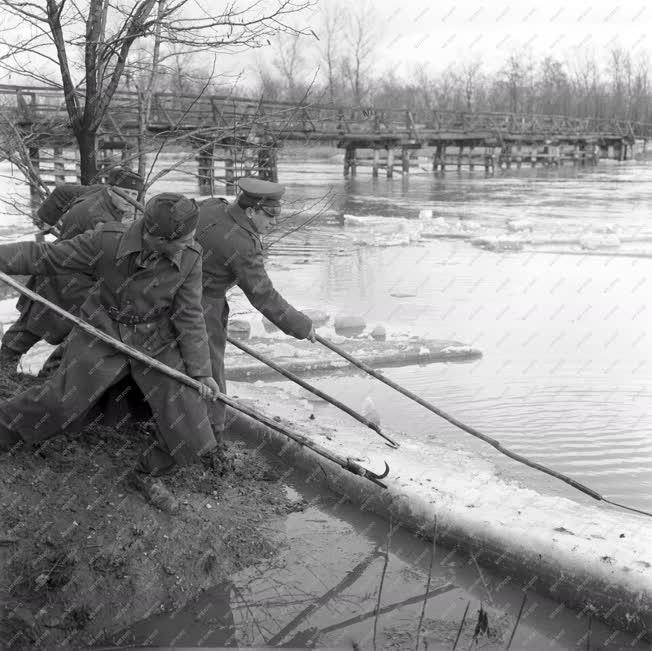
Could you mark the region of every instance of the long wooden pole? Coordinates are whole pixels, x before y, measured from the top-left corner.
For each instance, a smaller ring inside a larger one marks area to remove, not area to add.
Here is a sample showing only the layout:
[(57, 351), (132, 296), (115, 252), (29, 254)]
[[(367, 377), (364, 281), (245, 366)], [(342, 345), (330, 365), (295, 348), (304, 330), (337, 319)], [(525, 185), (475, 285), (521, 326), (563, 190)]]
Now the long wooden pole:
[(254, 357), (282, 375), (314, 394), (340, 409), (376, 432), (387, 441), (390, 447), (398, 448), (399, 444), (383, 432), (379, 426), (375, 423), (366, 418), (338, 400), (321, 391), (321, 390), (298, 377), (293, 373), (283, 368), (267, 357), (259, 353), (246, 344), (228, 335), (227, 340), (234, 346)]
[(503, 447), (499, 441), (480, 432), (476, 429), (467, 425), (405, 388), (376, 371), (363, 362), (350, 355), (346, 351), (319, 335), (316, 335), (316, 340), (354, 365), (442, 418), (466, 432), (484, 441), (506, 456), (521, 463), (558, 479), (568, 484), (598, 501), (602, 501), (644, 515), (652, 516), (652, 514), (642, 510), (616, 503), (604, 497), (592, 489), (569, 477)]
[[(554, 477), (595, 499), (633, 512), (652, 517), (652, 513), (615, 502), (606, 498), (590, 488), (565, 475), (524, 457), (505, 448), (497, 440), (483, 434), (474, 428), (463, 423), (412, 392), (382, 375), (363, 362), (350, 355), (341, 348), (319, 335), (316, 335), (316, 340), (354, 365), (437, 415), (470, 434), (486, 442), (504, 455), (532, 468)], [(143, 206), (127, 195), (120, 192), (121, 195), (141, 211)], [(390, 469), (386, 463), (386, 474)]]
[[(388, 442), (389, 447), (398, 448), (399, 444), (383, 432), (378, 425), (370, 421), (331, 396), (329, 396), (315, 387), (297, 377), (296, 375), (284, 369), (268, 358), (258, 353), (252, 348), (238, 341), (227, 335), (227, 340), (233, 345), (239, 348), (299, 385), (337, 407), (357, 420), (375, 431)], [(112, 189), (127, 201), (139, 211), (144, 212), (144, 205), (122, 191), (118, 186)]]
[[(101, 340), (126, 355), (166, 375), (199, 391), (203, 385), (197, 380), (180, 371), (160, 362), (137, 349), (130, 346), (95, 327), (29, 289), (3, 272), (0, 272), (0, 280), (4, 282), (32, 300), (44, 305), (73, 323), (82, 330), (94, 337)], [(355, 474), (366, 478), (384, 487), (378, 480), (386, 475), (389, 467), (385, 463), (385, 473), (381, 475), (375, 473), (361, 466), (350, 458), (346, 458), (336, 454), (314, 442), (309, 438), (280, 425), (276, 421), (253, 409), (243, 405), (222, 393), (217, 393), (217, 399), (236, 410), (288, 437), (297, 443), (311, 449), (315, 452)]]

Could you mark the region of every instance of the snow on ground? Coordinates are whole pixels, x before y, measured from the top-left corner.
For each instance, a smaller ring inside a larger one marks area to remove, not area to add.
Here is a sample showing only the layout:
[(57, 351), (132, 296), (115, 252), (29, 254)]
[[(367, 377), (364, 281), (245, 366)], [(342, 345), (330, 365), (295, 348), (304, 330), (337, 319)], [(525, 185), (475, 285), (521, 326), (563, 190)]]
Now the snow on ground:
[[(409, 433), (385, 432), (401, 443), (399, 450), (391, 449), (373, 432), (338, 412), (322, 413), (314, 420), (313, 398), (309, 400), (296, 388), (278, 387), (257, 383), (230, 383), (230, 394), (256, 401), (258, 408), (291, 421), (298, 430), (339, 455), (352, 458), (368, 468), (380, 472), (386, 460), (390, 466), (390, 475), (385, 479), (391, 499), (414, 519), (427, 525), (437, 519), (438, 526), (460, 530), (478, 542), (502, 548), (534, 567), (543, 559), (559, 568), (562, 577), (581, 576), (638, 595), (638, 606), (652, 603), (652, 554), (648, 543), (652, 538), (652, 522), (648, 518), (591, 503), (580, 503), (567, 498), (542, 494), (502, 477), (490, 461), (464, 449), (454, 449), (437, 441), (412, 438)], [(26, 356), (22, 369), (36, 372), (53, 347), (41, 343)], [(0, 300), (0, 321), (5, 328), (16, 318), (15, 299)]]
[[(351, 457), (369, 469), (380, 472), (386, 459), (390, 467), (390, 474), (384, 481), (392, 501), (401, 505), (413, 518), (427, 526), (437, 518), (438, 526), (463, 531), (466, 536), (517, 557), (534, 572), (543, 563), (554, 567), (560, 578), (589, 577), (592, 582), (636, 595), (632, 608), (650, 607), (652, 603), (652, 519), (589, 501), (578, 493), (581, 502), (562, 497), (542, 494), (500, 476), (491, 462), (468, 451), (448, 447), (436, 441), (412, 438), (409, 433), (385, 432), (402, 444), (398, 450), (389, 449), (375, 433), (338, 412), (314, 416), (312, 401), (299, 397), (298, 390), (255, 383), (251, 385), (233, 383), (230, 388), (232, 394), (257, 400), (265, 411), (292, 421), (301, 432), (342, 457)], [(587, 600), (591, 600), (591, 592), (587, 589)]]

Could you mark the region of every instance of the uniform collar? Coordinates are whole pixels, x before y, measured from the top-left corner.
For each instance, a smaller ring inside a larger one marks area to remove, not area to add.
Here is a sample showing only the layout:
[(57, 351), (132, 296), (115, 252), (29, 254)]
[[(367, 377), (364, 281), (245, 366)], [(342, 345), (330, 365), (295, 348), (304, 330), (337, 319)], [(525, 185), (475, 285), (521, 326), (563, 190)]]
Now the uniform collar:
[[(130, 254), (143, 252), (143, 240), (144, 218), (139, 218), (130, 225), (124, 234), (118, 246), (115, 256), (116, 260), (125, 257)], [(180, 270), (183, 254), (185, 249), (180, 249), (171, 258), (165, 256)]]
[(249, 218), (248, 218), (244, 209), (234, 202), (227, 206), (227, 212), (234, 220), (237, 224), (260, 239), (260, 235)]
[(142, 217), (136, 220), (129, 226), (121, 239), (116, 252), (116, 260), (124, 257), (130, 254), (142, 251), (143, 247), (143, 233), (144, 221)]
[(171, 256), (168, 255), (163, 253), (163, 257), (167, 258), (178, 270), (180, 270), (184, 251), (187, 247), (187, 246), (177, 251)]

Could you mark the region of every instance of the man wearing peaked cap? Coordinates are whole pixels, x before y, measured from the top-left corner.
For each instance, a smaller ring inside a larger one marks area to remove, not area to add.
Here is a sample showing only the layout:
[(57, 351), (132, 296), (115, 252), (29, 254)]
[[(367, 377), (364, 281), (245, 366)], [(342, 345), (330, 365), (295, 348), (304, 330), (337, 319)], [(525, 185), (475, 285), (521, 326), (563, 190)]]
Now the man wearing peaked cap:
[[(41, 206), (37, 214), (40, 219), (53, 226), (61, 219), (59, 240), (68, 240), (105, 222), (122, 220), (134, 208), (113, 189), (118, 188), (135, 199), (143, 186), (143, 178), (136, 173), (122, 168), (113, 168), (108, 175), (108, 185), (81, 186), (65, 184), (57, 186)], [(42, 339), (53, 345), (59, 345), (71, 331), (72, 324), (48, 308), (21, 295), (17, 304), (21, 316), (3, 335), (0, 350), (0, 363), (13, 373), (22, 355)], [(87, 274), (70, 272), (64, 275), (50, 276), (31, 276), (27, 286), (45, 298), (71, 312), (76, 314), (91, 290), (93, 283)]]
[(212, 376), (207, 336), (201, 303), (202, 267), (201, 249), (191, 237), (198, 218), (197, 204), (180, 195), (166, 193), (149, 200), (145, 216), (129, 224), (111, 222), (69, 240), (51, 244), (26, 242), (0, 246), (0, 271), (11, 274), (56, 274), (82, 270), (91, 275), (95, 286), (79, 311), (82, 319), (104, 332), (162, 362), (199, 380), (202, 386), (200, 393), (115, 350), (112, 346), (76, 328), (68, 339), (60, 369), (43, 384), (0, 403), (0, 452), (25, 442), (39, 442), (69, 428), (79, 429), (102, 413), (110, 395), (125, 408), (144, 407), (150, 411), (156, 425), (156, 439), (144, 452), (135, 471), (129, 474), (129, 482), (160, 508), (174, 510), (176, 501), (160, 482), (147, 476), (165, 474), (177, 464), (189, 464), (216, 446), (204, 398), (214, 397), (218, 386)]
[[(253, 306), (284, 332), (299, 339), (316, 339), (313, 324), (307, 316), (290, 305), (275, 289), (265, 270), (261, 237), (274, 228), (281, 211), (281, 199), (286, 189), (279, 184), (247, 176), (239, 181), (239, 193), (235, 202), (227, 204), (220, 199), (210, 199), (201, 205), (196, 237), (203, 250), (203, 305), (208, 335), (213, 375), (221, 390), (225, 393), (224, 358), (229, 309), (225, 293), (237, 283)], [(208, 407), (217, 438), (225, 425), (225, 410), (223, 402), (216, 402)]]
[(242, 203), (253, 205), (263, 205), (277, 208), (281, 206), (281, 199), (285, 191), (285, 187), (277, 183), (259, 179), (254, 177), (246, 177), (239, 180), (238, 184), (240, 191), (240, 199)]

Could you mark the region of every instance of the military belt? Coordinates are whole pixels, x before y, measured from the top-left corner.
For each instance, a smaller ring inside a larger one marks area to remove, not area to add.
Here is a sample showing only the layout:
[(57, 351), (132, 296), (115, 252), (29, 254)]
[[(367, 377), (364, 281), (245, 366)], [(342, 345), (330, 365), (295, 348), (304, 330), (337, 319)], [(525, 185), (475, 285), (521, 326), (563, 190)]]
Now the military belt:
[(171, 311), (167, 308), (156, 310), (146, 315), (132, 314), (126, 314), (122, 312), (117, 308), (112, 306), (107, 309), (107, 312), (111, 318), (113, 320), (121, 324), (133, 326), (134, 325), (153, 322), (168, 316)]

